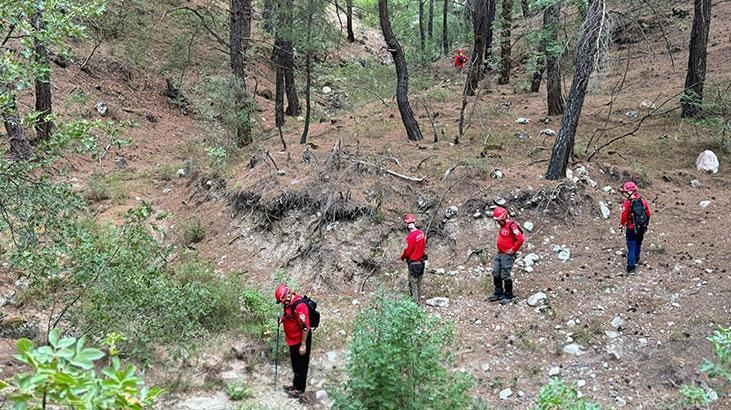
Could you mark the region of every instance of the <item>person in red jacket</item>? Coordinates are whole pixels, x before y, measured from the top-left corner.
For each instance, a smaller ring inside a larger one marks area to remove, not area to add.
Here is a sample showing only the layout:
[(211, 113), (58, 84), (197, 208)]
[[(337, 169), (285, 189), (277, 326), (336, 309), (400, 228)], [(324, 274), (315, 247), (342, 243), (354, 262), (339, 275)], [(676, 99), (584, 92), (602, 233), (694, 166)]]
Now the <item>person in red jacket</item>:
[(458, 49), (454, 59), (454, 64), (455, 68), (460, 69), (464, 67), (468, 60), (468, 58), (464, 53), (463, 49)]
[(493, 219), (498, 223), (500, 228), (497, 240), (497, 252), (493, 260), (492, 267), (492, 271), (493, 281), (495, 289), (493, 294), (487, 300), (491, 302), (499, 301), (504, 305), (510, 304), (514, 300), (513, 289), (513, 282), (511, 276), (511, 271), (516, 258), (516, 254), (524, 242), (524, 238), (521, 230), (516, 223), (509, 219), (507, 210), (501, 207), (496, 207), (493, 212)]
[(306, 303), (295, 303), (302, 298), (297, 294), (293, 292), (284, 284), (280, 284), (275, 291), (275, 296), (277, 303), (283, 304), (283, 314), (280, 320), (284, 331), (286, 342), (289, 348), (293, 374), (293, 384), (284, 388), (292, 397), (301, 397), (305, 390), (310, 357), (311, 344), (312, 340), (309, 318), (309, 310)]
[(620, 190), (628, 198), (624, 201), (623, 210), (620, 219), (620, 226), (626, 228), (627, 258), (627, 273), (631, 273), (635, 271), (636, 267), (640, 260), (641, 246), (648, 226), (651, 213), (650, 208), (646, 200), (639, 195), (638, 188), (634, 182), (629, 181), (622, 185)]
[(410, 214), (406, 214), (403, 219), (409, 231), (409, 233), (406, 239), (407, 245), (401, 256), (401, 260), (406, 262), (408, 266), (408, 272), (409, 288), (412, 299), (416, 304), (420, 304), (421, 282), (425, 269), (425, 263), (426, 257), (425, 252), (426, 240), (424, 232), (416, 227), (416, 219), (414, 215)]

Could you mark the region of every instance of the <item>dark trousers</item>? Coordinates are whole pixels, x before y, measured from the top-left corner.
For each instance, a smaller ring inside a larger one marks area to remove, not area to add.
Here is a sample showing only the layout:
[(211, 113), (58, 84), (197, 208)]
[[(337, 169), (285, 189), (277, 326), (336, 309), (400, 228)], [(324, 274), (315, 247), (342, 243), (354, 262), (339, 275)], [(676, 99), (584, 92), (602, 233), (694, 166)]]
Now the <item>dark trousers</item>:
[(640, 230), (636, 233), (634, 229), (626, 229), (627, 255), (627, 269), (633, 269), (640, 260), (641, 246), (644, 238), (645, 230)]
[(425, 265), (423, 261), (418, 262), (408, 262), (409, 276), (408, 278), (409, 282), (409, 286), (410, 294), (414, 303), (418, 304), (420, 303), (421, 287), (421, 283), (425, 268)]
[(293, 387), (297, 390), (304, 392), (306, 387), (307, 376), (309, 365), (311, 350), (312, 333), (309, 333), (306, 342), (307, 351), (305, 355), (300, 355), (299, 350), (300, 344), (289, 346), (292, 368), (294, 376), (293, 381)]

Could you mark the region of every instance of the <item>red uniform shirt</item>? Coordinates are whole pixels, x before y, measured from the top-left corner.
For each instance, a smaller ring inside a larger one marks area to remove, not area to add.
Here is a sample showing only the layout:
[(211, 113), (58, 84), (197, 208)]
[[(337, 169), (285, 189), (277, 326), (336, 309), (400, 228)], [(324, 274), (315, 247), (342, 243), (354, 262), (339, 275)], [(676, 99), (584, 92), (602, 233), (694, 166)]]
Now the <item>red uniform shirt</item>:
[(500, 226), (499, 233), (497, 240), (497, 248), (500, 253), (506, 253), (511, 250), (515, 253), (520, 249), (524, 241), (524, 238), (522, 233), (516, 224), (512, 221), (508, 219), (504, 225)]
[(294, 294), (291, 300), (290, 305), (284, 308), (284, 313), (282, 321), (286, 342), (288, 346), (299, 345), (302, 341), (303, 329), (305, 328), (310, 329), (309, 318), (309, 309), (305, 303), (299, 303), (296, 307), (295, 312), (292, 312), (292, 306), (296, 300), (300, 300), (302, 298), (298, 295)]
[(426, 242), (424, 232), (418, 229), (414, 229), (416, 230), (410, 232), (406, 239), (407, 245), (401, 256), (401, 260), (404, 260), (412, 262), (421, 261), (424, 255), (424, 253)]
[[(630, 219), (631, 209), (631, 200), (625, 200), (623, 207), (623, 211), (621, 215), (620, 221), (621, 225), (626, 225), (627, 229), (634, 229), (634, 225), (631, 217)], [(645, 207), (647, 217), (648, 216), (649, 218), (651, 214), (649, 206), (645, 199), (640, 197)]]
[(468, 60), (467, 56), (458, 54), (458, 55), (455, 56), (455, 67), (458, 68), (462, 68)]

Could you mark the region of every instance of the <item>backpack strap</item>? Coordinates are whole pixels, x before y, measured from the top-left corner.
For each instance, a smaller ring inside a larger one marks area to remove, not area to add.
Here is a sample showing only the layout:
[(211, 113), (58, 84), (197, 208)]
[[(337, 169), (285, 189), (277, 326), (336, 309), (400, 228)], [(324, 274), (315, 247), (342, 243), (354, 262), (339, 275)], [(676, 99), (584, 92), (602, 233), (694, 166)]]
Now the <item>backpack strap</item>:
[(291, 304), (290, 309), (290, 316), (292, 317), (296, 317), (296, 309), (299, 304), (304, 303), (304, 302), (305, 301), (300, 298)]

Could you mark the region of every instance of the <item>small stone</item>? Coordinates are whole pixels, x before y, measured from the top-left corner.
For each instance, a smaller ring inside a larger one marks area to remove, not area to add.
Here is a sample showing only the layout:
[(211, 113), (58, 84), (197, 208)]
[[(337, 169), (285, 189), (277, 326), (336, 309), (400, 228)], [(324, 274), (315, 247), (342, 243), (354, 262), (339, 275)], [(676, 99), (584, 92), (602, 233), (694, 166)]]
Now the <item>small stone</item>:
[(505, 205), (507, 201), (504, 198), (500, 197), (496, 197), (494, 200), (495, 204), (499, 206), (501, 206)]
[(187, 175), (187, 171), (185, 169), (181, 168), (177, 170), (177, 176), (181, 178), (186, 177)]
[(645, 338), (639, 338), (638, 341), (640, 347), (644, 347), (648, 345), (648, 340)]
[(583, 349), (579, 344), (575, 343), (572, 343), (565, 346), (564, 345), (563, 352), (565, 353), (577, 356), (583, 355), (585, 353)]
[(636, 111), (629, 111), (625, 114), (628, 118), (633, 119), (637, 118), (638, 114), (638, 112)]
[(567, 320), (566, 324), (568, 327), (572, 327), (576, 326), (577, 323), (576, 320), (572, 319), (568, 321)]
[(534, 228), (534, 223), (530, 221), (526, 221), (523, 225), (524, 229), (530, 232), (532, 232)]
[(332, 363), (336, 363), (337, 361), (337, 356), (338, 358), (337, 352), (333, 351), (329, 351), (325, 354), (328, 362)]
[(569, 250), (564, 248), (565, 249), (561, 249), (558, 253), (558, 259), (564, 262), (568, 261), (569, 260), (571, 255)]
[(599, 201), (600, 210), (603, 218), (606, 220), (610, 218), (610, 210), (606, 203), (603, 201)]
[(601, 189), (606, 193), (612, 193), (614, 191), (612, 187), (608, 185), (609, 186), (605, 186)]
[(620, 335), (620, 333), (615, 331), (606, 330), (604, 333), (610, 338), (613, 339), (618, 338)]
[(709, 200), (704, 200), (699, 203), (699, 206), (704, 209), (708, 207), (711, 203), (711, 201)]
[(555, 136), (556, 134), (557, 133), (553, 130), (549, 128), (547, 128), (543, 130), (542, 129), (541, 134), (543, 134), (549, 136)]
[(499, 179), (503, 178), (504, 175), (503, 172), (498, 169), (494, 169), (490, 174), (493, 179)]
[(103, 117), (107, 115), (108, 111), (108, 104), (102, 101), (98, 101), (95, 105), (96, 111)]
[(615, 360), (620, 360), (623, 356), (623, 350), (621, 345), (617, 344), (610, 344), (607, 348), (607, 353), (611, 356), (609, 357)]
[(548, 373), (549, 377), (551, 377), (558, 376), (560, 373), (560, 369), (558, 366), (554, 366), (550, 368)]
[(458, 207), (456, 206), (451, 206), (447, 208), (445, 212), (445, 217), (449, 219), (453, 218), (454, 217), (458, 214)]
[(710, 173), (717, 173), (719, 168), (719, 161), (717, 157), (713, 151), (709, 150), (705, 150), (697, 157), (696, 161), (696, 165), (698, 170)]
[(281, 176), (285, 175), (285, 171), (284, 169), (280, 169), (278, 170), (277, 171), (277, 175)]
[(163, 189), (162, 192), (165, 193), (169, 193), (173, 190), (171, 189), (173, 188), (167, 187)]
[(444, 308), (449, 307), (449, 299), (445, 297), (433, 297), (435, 298), (428, 299), (426, 302), (427, 305), (436, 307), (440, 307)]
[(550, 123), (551, 119), (550, 117), (546, 116), (539, 118), (539, 122), (546, 124)]
[(522, 141), (529, 137), (528, 133), (524, 131), (519, 131), (515, 133), (515, 137)]
[(618, 316), (615, 316), (611, 321), (610, 323), (613, 328), (618, 329), (623, 326), (624, 322), (625, 323), (623, 319)]
[(695, 179), (693, 180), (691, 180), (690, 183), (691, 187), (695, 188), (696, 189), (700, 188), (702, 186), (701, 182)]
[(529, 297), (527, 301), (528, 305), (534, 307), (536, 307), (545, 304), (546, 300), (547, 300), (547, 296), (545, 293), (541, 292), (537, 292)]
[(473, 218), (478, 219), (480, 219), (482, 217), (482, 213), (480, 211), (476, 211), (473, 215)]
[(328, 94), (332, 93), (332, 91), (331, 87), (327, 86), (323, 86), (325, 87), (322, 87), (322, 93), (324, 94)]
[(580, 388), (585, 386), (586, 385), (586, 381), (582, 379), (581, 379), (576, 382), (577, 387), (579, 387)]
[(449, 276), (456, 276), (458, 273), (459, 272), (455, 270), (452, 270), (448, 271), (446, 275)]
[(489, 363), (485, 363), (481, 365), (481, 370), (485, 372), (488, 372), (490, 370), (490, 366)]
[(359, 305), (360, 303), (357, 299), (353, 299), (351, 302), (352, 305)]
[(443, 268), (436, 268), (435, 270), (435, 274), (439, 275), (443, 275), (442, 276), (446, 274), (446, 270)]
[(531, 121), (527, 118), (523, 117), (518, 117), (515, 121), (516, 124), (527, 124)]
[(540, 260), (540, 256), (537, 254), (533, 253), (529, 253), (523, 257), (524, 264), (527, 266), (532, 266), (536, 262)]
[(654, 110), (656, 109), (656, 105), (652, 101), (648, 100), (644, 100), (640, 103), (640, 107), (641, 109), (650, 110)]
[(321, 401), (323, 401), (327, 399), (328, 397), (328, 393), (324, 390), (318, 390), (315, 395), (316, 400)]
[(502, 400), (507, 400), (511, 395), (512, 397), (512, 391), (510, 388), (506, 388), (506, 389), (501, 390), (499, 394), (499, 398)]

